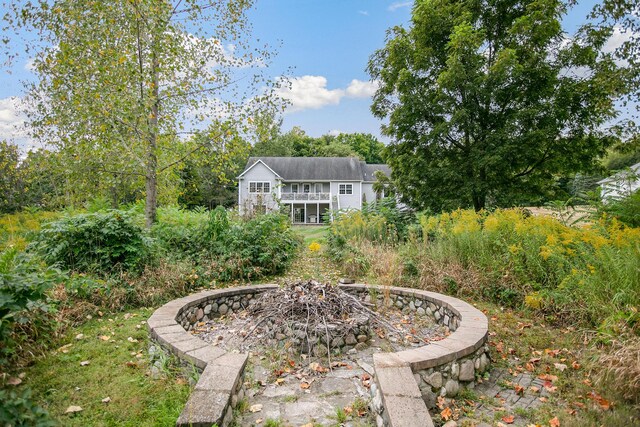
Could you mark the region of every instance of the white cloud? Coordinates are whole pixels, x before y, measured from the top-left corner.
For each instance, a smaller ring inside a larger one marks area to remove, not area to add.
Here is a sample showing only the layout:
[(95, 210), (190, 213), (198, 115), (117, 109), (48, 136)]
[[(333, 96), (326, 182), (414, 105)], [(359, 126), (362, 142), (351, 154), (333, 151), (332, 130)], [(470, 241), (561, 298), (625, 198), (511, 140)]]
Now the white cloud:
[(365, 10), (358, 10), (358, 14), (365, 15), (363, 16), (368, 16), (369, 14), (369, 12)]
[(352, 98), (363, 98), (372, 97), (375, 93), (379, 86), (378, 81), (361, 81), (357, 79), (353, 79), (345, 89), (340, 88), (332, 89), (327, 88), (327, 79), (323, 76), (316, 76), (306, 75), (304, 76), (280, 80), (279, 85), (275, 92), (279, 96), (289, 102), (287, 110), (288, 113), (311, 109), (318, 109), (330, 105), (338, 105), (343, 97)]
[(608, 53), (614, 51), (618, 48), (622, 46), (622, 44), (632, 39), (633, 33), (630, 31), (625, 31), (617, 26), (613, 28), (613, 33), (603, 47), (603, 51)]
[(14, 139), (26, 136), (26, 133), (23, 127), (25, 120), (24, 116), (19, 111), (21, 100), (16, 96), (0, 99), (0, 139)]
[(343, 133), (343, 132), (337, 129), (333, 129), (328, 132), (328, 135), (333, 136), (337, 136)]
[(290, 79), (289, 84), (279, 87), (276, 91), (277, 94), (290, 102), (289, 112), (293, 112), (308, 109), (318, 109), (328, 105), (337, 105), (346, 92), (340, 89), (327, 89), (327, 79), (323, 76), (316, 76), (307, 75)]
[(362, 81), (355, 79), (353, 79), (347, 88), (346, 91), (347, 96), (355, 98), (361, 98), (372, 97), (375, 93), (379, 87), (379, 81)]
[(411, 1), (397, 1), (388, 6), (388, 10), (392, 12), (394, 12), (398, 9), (411, 6), (413, 2)]

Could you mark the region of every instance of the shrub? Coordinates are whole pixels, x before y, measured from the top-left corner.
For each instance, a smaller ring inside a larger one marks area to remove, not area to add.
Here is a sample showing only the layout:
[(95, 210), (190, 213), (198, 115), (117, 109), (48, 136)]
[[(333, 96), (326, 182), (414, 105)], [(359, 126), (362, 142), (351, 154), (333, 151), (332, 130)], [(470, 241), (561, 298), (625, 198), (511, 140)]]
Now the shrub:
[(603, 211), (623, 223), (631, 227), (640, 227), (640, 189), (629, 196), (618, 200), (613, 201), (603, 206)]
[(624, 398), (636, 403), (640, 402), (640, 337), (626, 337), (626, 340), (617, 340), (613, 342), (609, 351), (601, 355), (599, 361), (603, 368), (599, 375), (599, 381), (607, 380), (614, 384), (617, 390), (621, 392)]
[(79, 271), (108, 274), (118, 270), (140, 270), (150, 256), (150, 241), (140, 227), (136, 225), (128, 212), (113, 210), (107, 212), (84, 214), (69, 216), (45, 225), (38, 236), (30, 247), (34, 249), (50, 264), (56, 264), (62, 268)]
[(60, 272), (54, 269), (41, 267), (32, 257), (13, 249), (0, 253), (0, 367), (17, 357), (31, 347), (45, 348), (52, 338), (52, 333), (55, 329), (55, 323), (52, 316), (53, 306), (47, 299), (47, 293), (62, 276)]
[(158, 209), (158, 220), (151, 230), (152, 237), (156, 240), (159, 246), (165, 250), (168, 255), (183, 256), (192, 256), (197, 254), (203, 249), (201, 236), (203, 236), (209, 219), (209, 216), (204, 209), (198, 209), (191, 211), (172, 206), (170, 207), (163, 207)]
[(21, 426), (48, 427), (58, 425), (50, 417), (47, 411), (33, 402), (31, 390), (27, 388), (21, 391), (0, 389), (0, 402), (3, 402), (0, 406), (0, 425), (7, 426)]
[(261, 215), (249, 220), (240, 220), (233, 222), (228, 222), (226, 215), (222, 215), (222, 211), (214, 211), (210, 218), (210, 222), (207, 230), (212, 239), (209, 245), (210, 254), (214, 256), (213, 261), (213, 270), (219, 280), (248, 279), (281, 273), (290, 264), (301, 242), (291, 229), (288, 217), (277, 213)]

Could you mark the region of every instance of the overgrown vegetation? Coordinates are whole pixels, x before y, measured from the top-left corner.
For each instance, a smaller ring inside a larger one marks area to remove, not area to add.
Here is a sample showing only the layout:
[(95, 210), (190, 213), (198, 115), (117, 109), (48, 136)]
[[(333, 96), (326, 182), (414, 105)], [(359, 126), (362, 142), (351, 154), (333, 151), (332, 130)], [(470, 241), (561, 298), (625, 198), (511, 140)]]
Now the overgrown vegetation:
[[(0, 219), (0, 365), (0, 372), (5, 372), (4, 381), (35, 360), (59, 343), (60, 338), (70, 326), (78, 327), (98, 313), (113, 312), (140, 307), (155, 307), (172, 298), (186, 295), (198, 288), (216, 286), (232, 281), (252, 280), (283, 272), (297, 252), (300, 240), (290, 227), (286, 217), (274, 213), (246, 219), (232, 215), (222, 208), (209, 212), (204, 210), (186, 211), (171, 207), (161, 209), (159, 222), (149, 231), (142, 228), (143, 217), (135, 206), (129, 210), (101, 210), (89, 213), (68, 213), (58, 219), (59, 214), (38, 212), (7, 215)], [(28, 387), (14, 390), (12, 385), (3, 383), (2, 392), (5, 405), (0, 413), (0, 422), (11, 424), (50, 425), (46, 412), (32, 401)], [(181, 402), (176, 402), (167, 416), (174, 419)]]

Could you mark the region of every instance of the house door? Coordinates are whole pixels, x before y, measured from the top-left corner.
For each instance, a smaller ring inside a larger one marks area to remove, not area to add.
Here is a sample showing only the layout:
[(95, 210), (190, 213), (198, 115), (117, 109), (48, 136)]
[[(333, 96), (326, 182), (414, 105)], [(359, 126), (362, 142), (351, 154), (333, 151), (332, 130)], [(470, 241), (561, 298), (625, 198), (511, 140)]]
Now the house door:
[(305, 208), (303, 207), (295, 207), (294, 210), (294, 222), (297, 223), (304, 223), (305, 217)]

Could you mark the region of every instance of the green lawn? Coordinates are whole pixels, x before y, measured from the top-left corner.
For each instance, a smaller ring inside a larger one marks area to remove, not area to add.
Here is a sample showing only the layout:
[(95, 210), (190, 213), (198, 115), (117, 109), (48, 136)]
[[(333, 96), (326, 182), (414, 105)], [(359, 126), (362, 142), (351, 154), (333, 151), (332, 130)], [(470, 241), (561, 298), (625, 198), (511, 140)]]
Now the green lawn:
[[(175, 360), (164, 358), (159, 372), (154, 378), (151, 374), (151, 357), (149, 353), (149, 337), (145, 321), (154, 310), (142, 309), (101, 316), (97, 312), (93, 319), (78, 327), (69, 329), (67, 333), (60, 341), (60, 347), (51, 351), (45, 358), (36, 361), (33, 366), (25, 370), (24, 383), (33, 389), (35, 400), (46, 409), (62, 426), (173, 426), (191, 391), (184, 369), (178, 367)], [(64, 414), (69, 406), (79, 406), (83, 410), (74, 414)]]
[(325, 243), (325, 237), (328, 230), (330, 226), (293, 226), (292, 229), (303, 237), (304, 241), (304, 245), (307, 246), (314, 241), (318, 242), (321, 245)]

